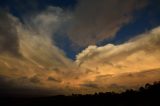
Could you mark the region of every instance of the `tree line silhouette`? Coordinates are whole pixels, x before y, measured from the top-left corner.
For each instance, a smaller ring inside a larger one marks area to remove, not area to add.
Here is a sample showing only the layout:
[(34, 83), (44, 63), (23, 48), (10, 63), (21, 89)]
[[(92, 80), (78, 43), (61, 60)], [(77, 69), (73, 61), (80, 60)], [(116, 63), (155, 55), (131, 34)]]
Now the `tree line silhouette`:
[(5, 99), (1, 99), (0, 104), (4, 104), (6, 106), (46, 106), (50, 105), (51, 106), (160, 106), (160, 82), (156, 82), (152, 84), (147, 84), (143, 87), (141, 87), (137, 90), (130, 89), (125, 91), (125, 92), (120, 93), (110, 92), (102, 93), (101, 91), (100, 93), (81, 95), (83, 94), (73, 94), (70, 96), (59, 95), (55, 96), (47, 97), (27, 98), (14, 98), (10, 99), (6, 98)]

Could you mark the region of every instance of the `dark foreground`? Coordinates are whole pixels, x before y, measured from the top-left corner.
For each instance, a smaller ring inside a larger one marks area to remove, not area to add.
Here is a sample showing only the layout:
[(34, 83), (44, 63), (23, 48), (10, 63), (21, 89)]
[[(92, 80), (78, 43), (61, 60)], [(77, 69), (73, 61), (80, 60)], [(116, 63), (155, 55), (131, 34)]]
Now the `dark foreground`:
[(137, 91), (131, 90), (127, 90), (127, 91), (120, 94), (108, 92), (106, 93), (97, 93), (93, 95), (81, 95), (63, 96), (44, 97), (32, 98), (7, 98), (1, 97), (0, 102), (0, 106), (160, 106), (160, 82), (157, 82), (152, 85), (148, 84), (147, 83), (145, 87), (138, 88), (140, 89)]

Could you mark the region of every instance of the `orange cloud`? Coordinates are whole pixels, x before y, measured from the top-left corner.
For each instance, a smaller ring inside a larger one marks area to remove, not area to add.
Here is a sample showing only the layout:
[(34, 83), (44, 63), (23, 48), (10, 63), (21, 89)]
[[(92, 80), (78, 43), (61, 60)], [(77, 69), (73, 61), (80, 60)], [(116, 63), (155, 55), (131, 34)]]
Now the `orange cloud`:
[[(77, 55), (76, 61), (71, 60), (65, 56), (65, 53), (53, 44), (55, 43), (51, 41), (51, 33), (55, 34), (54, 33), (61, 25), (61, 20), (63, 24), (64, 19), (58, 18), (60, 14), (64, 15), (59, 9), (55, 8), (51, 8), (43, 12), (37, 16), (31, 18), (31, 20), (27, 24), (23, 24), (14, 17), (12, 15), (12, 21), (17, 21), (14, 27), (19, 40), (18, 41), (19, 46), (18, 50), (21, 55), (20, 57), (16, 57), (10, 53), (5, 52), (0, 54), (0, 84), (5, 88), (18, 89), (22, 89), (24, 88), (30, 90), (36, 89), (46, 91), (50, 94), (56, 94), (87, 93), (91, 93), (101, 91), (108, 91), (112, 90), (119, 91), (123, 90), (127, 88), (134, 88), (145, 83), (160, 80), (159, 72), (160, 64), (160, 51), (159, 47), (160, 43), (160, 27), (156, 28), (151, 31), (132, 39), (125, 43), (120, 45), (108, 44), (104, 46), (100, 47), (94, 46), (95, 45), (90, 46)], [(49, 12), (53, 9), (58, 11), (58, 15), (53, 12)]]

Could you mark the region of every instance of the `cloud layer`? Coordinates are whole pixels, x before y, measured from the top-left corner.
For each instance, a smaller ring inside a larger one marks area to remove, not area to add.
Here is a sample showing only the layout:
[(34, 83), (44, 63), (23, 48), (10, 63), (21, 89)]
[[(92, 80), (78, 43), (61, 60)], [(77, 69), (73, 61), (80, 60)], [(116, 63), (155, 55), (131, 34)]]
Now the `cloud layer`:
[[(150, 32), (148, 32), (142, 35), (140, 35), (136, 38), (132, 39), (129, 41), (123, 44), (118, 45), (108, 44), (102, 47), (92, 46), (90, 46), (83, 51), (79, 54), (77, 56), (77, 61), (76, 59), (77, 65), (78, 63), (80, 67), (85, 67), (85, 68), (97, 71), (102, 71), (102, 73), (103, 73), (105, 69), (107, 73), (107, 69), (109, 74), (110, 71), (110, 74), (127, 72), (134, 72), (136, 71), (149, 69), (158, 68), (160, 64), (159, 65), (159, 60), (160, 54), (159, 56), (160, 49), (159, 51), (160, 45), (159, 47), (160, 39), (160, 28), (156, 28)], [(91, 67), (93, 66), (98, 66), (96, 67)]]
[(77, 55), (77, 57), (76, 62), (79, 67), (83, 69), (83, 70), (86, 75), (86, 80), (80, 85), (89, 89), (94, 90), (95, 93), (98, 89), (102, 91), (107, 88), (107, 90), (121, 91), (122, 90), (129, 88), (136, 88), (136, 87), (144, 84), (150, 82), (159, 81), (160, 76), (160, 45), (159, 47), (160, 39), (160, 28), (158, 27), (149, 32), (147, 32), (134, 38), (123, 44), (118, 45), (108, 44), (102, 47), (98, 47), (93, 45), (87, 48)]
[[(46, 91), (49, 90), (53, 91), (57, 89), (63, 89), (68, 85), (67, 81), (69, 81), (67, 79), (72, 78), (73, 71), (75, 68), (74, 64), (71, 59), (66, 58), (65, 53), (54, 45), (54, 43), (51, 38), (61, 25), (61, 21), (63, 23), (68, 16), (64, 17), (66, 18), (61, 18), (64, 14), (62, 10), (59, 8), (53, 7), (49, 7), (49, 8), (42, 12), (34, 16), (30, 17), (29, 21), (27, 20), (26, 19), (24, 23), (22, 23), (15, 17), (6, 13), (2, 17), (2, 19), (5, 15), (6, 20), (1, 25), (2, 29), (0, 33), (1, 33), (2, 47), (0, 57), (0, 67), (1, 71), (0, 73), (1, 79), (2, 79), (0, 84), (6, 84), (6, 86), (1, 87), (4, 88), (12, 88), (13, 90), (18, 89), (22, 89), (24, 88), (30, 90), (35, 89), (42, 90)], [(15, 54), (15, 52), (20, 54), (22, 56), (20, 57), (16, 57), (11, 54)], [(12, 25), (9, 25), (12, 23), (16, 23)], [(63, 79), (67, 80), (66, 83)], [(4, 25), (8, 25), (8, 26), (5, 27)], [(8, 30), (13, 30), (12, 32)], [(63, 90), (60, 92), (64, 92)], [(14, 48), (16, 49), (11, 49)], [(4, 52), (6, 53), (1, 53)]]
[[(81, 53), (77, 54), (76, 60), (74, 61), (66, 57), (64, 52), (57, 47), (52, 39), (53, 36), (56, 36), (57, 31), (62, 28), (65, 22), (69, 22), (73, 19), (70, 13), (64, 11), (60, 8), (56, 7), (48, 7), (47, 9), (39, 13), (33, 15), (28, 18), (23, 23), (17, 18), (6, 12), (0, 13), (0, 19), (4, 19), (0, 23), (0, 40), (3, 42), (0, 42), (0, 90), (8, 92), (9, 91), (16, 93), (21, 93), (38, 91), (42, 91), (44, 95), (53, 94), (61, 94), (84, 93), (92, 93), (102, 91), (120, 91), (124, 90), (128, 88), (135, 88), (149, 82), (160, 80), (160, 26), (154, 29), (136, 37), (128, 41), (123, 44), (116, 45), (112, 44), (108, 44), (104, 46), (99, 47), (95, 45), (90, 45), (85, 49)], [(108, 34), (108, 31), (110, 28), (114, 30), (111, 23), (105, 26), (108, 22), (113, 21), (116, 23), (113, 26), (118, 26), (118, 30), (121, 25), (120, 24), (128, 22), (130, 19), (130, 15), (120, 17), (123, 14), (128, 14), (135, 9), (131, 6), (128, 6), (132, 8), (128, 10), (128, 7), (123, 1), (119, 8), (123, 7), (121, 11), (124, 11), (124, 13), (115, 13), (116, 10), (113, 10), (113, 16), (106, 19), (106, 21), (103, 18), (100, 22), (102, 26), (97, 25), (97, 29), (104, 29), (102, 30), (96, 30), (99, 31), (96, 36), (99, 37), (97, 40), (113, 36), (112, 34)], [(88, 27), (90, 32), (86, 31), (82, 28), (83, 33), (84, 37), (88, 34), (85, 42), (90, 39), (91, 43), (96, 41), (90, 38), (90, 37), (94, 38), (95, 34), (93, 27)], [(135, 5), (137, 10), (145, 5), (144, 1), (137, 5), (132, 0), (127, 1), (127, 5), (131, 1), (134, 8)], [(77, 35), (73, 35), (76, 39), (73, 38), (75, 42), (81, 43), (83, 42), (79, 40), (84, 40), (82, 35), (82, 39), (77, 39)], [(103, 7), (106, 8), (103, 4), (93, 3), (96, 5), (91, 7), (95, 7), (99, 8)], [(96, 20), (101, 20), (101, 13), (96, 9), (100, 16), (95, 17)], [(91, 25), (89, 23), (84, 21), (81, 25), (86, 27), (84, 23), (87, 25)], [(78, 8), (82, 8), (81, 5), (87, 4), (82, 0), (82, 4), (80, 3)], [(117, 1), (110, 1), (111, 5), (116, 5)], [(117, 21), (116, 22), (117, 18), (112, 20), (113, 17), (119, 17), (121, 22)], [(83, 16), (79, 22), (83, 22)], [(92, 10), (87, 9), (89, 13)], [(102, 23), (103, 21), (106, 22), (105, 25)], [(104, 5), (107, 2), (103, 1)], [(101, 31), (104, 32), (101, 36)], [(75, 28), (78, 30), (77, 25)], [(111, 8), (109, 5), (109, 11)], [(79, 34), (82, 34), (81, 30)], [(93, 21), (91, 19), (91, 24)]]
[(142, 1), (136, 0), (120, 0), (122, 1), (116, 0), (100, 0), (102, 1), (96, 0), (79, 0), (79, 2), (75, 11), (73, 14), (73, 23), (69, 33), (70, 38), (78, 44), (82, 46), (91, 45), (89, 44), (94, 44), (98, 41), (108, 38), (110, 38), (114, 37), (121, 27), (131, 21), (132, 21), (134, 11), (141, 9), (145, 6), (147, 5), (148, 0), (140, 0)]
[(19, 39), (17, 34), (16, 29), (14, 26), (16, 25), (16, 20), (10, 15), (3, 11), (0, 11), (0, 53), (2, 53), (3, 51), (3, 53), (7, 52), (12, 54), (15, 55), (19, 55)]

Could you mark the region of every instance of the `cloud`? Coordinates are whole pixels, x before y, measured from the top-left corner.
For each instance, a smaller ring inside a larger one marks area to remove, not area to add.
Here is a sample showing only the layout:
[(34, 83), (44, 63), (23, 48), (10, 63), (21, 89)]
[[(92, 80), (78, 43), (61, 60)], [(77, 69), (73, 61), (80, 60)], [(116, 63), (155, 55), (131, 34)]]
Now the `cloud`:
[(70, 13), (65, 12), (62, 8), (49, 6), (46, 10), (42, 11), (36, 15), (32, 15), (29, 19), (31, 20), (29, 20), (32, 25), (32, 27), (34, 27), (39, 33), (50, 36), (54, 36), (55, 32), (58, 32), (56, 31), (60, 30), (64, 23), (68, 21), (71, 17), (69, 14)]
[(25, 23), (26, 24), (21, 24), (21, 22), (19, 26), (17, 26), (17, 31), (20, 36), (20, 51), (24, 57), (30, 61), (31, 62), (38, 65), (43, 68), (45, 67), (50, 68), (60, 68), (65, 67), (66, 69), (69, 65), (71, 61), (71, 60), (65, 57), (65, 53), (57, 47), (54, 45), (54, 41), (52, 39), (58, 29), (61, 28), (61, 24), (66, 20), (68, 16), (65, 16), (65, 14), (62, 10), (61, 8), (55, 7), (48, 7), (47, 9), (39, 13), (40, 14), (32, 15), (29, 20), (30, 21), (26, 20)]
[(53, 77), (49, 76), (48, 79), (50, 81), (58, 82), (59, 83), (63, 81), (56, 79)]
[[(64, 86), (68, 85), (67, 81), (74, 77), (75, 72), (73, 72), (75, 69), (75, 64), (73, 61), (66, 57), (64, 52), (54, 45), (54, 41), (52, 41), (52, 37), (55, 36), (56, 31), (60, 28), (62, 23), (66, 20), (68, 16), (66, 16), (62, 9), (55, 7), (49, 7), (43, 11), (38, 14), (32, 14), (32, 16), (23, 19), (24, 21), (23, 23), (17, 18), (8, 13), (5, 14), (0, 17), (1, 18), (8, 21), (1, 22), (0, 27), (3, 30), (0, 30), (0, 40), (4, 41), (0, 43), (1, 51), (6, 53), (0, 54), (0, 71), (1, 69), (0, 75), (7, 79), (1, 81), (7, 84), (5, 87), (6, 89), (11, 81), (13, 84), (11, 88), (16, 92), (18, 91), (14, 89), (23, 89), (25, 88), (32, 91), (34, 89), (42, 90), (51, 91), (56, 94), (54, 90), (61, 93), (66, 91)], [(12, 54), (17, 53), (17, 52), (21, 54), (22, 58), (18, 58), (13, 55)], [(66, 79), (63, 85), (56, 82), (62, 81), (58, 79)], [(12, 20), (16, 23), (12, 25)], [(62, 91), (57, 91), (58, 90), (63, 89)], [(9, 45), (3, 45), (7, 43)], [(53, 77), (55, 79), (53, 82)], [(12, 55), (8, 55), (9, 53)], [(14, 30), (13, 31), (8, 30)]]
[(5, 97), (9, 97), (13, 96), (16, 97), (21, 96), (19, 97), (24, 96), (41, 96), (53, 94), (53, 95), (64, 94), (65, 94), (65, 91), (64, 90), (60, 90), (60, 87), (59, 89), (55, 87), (52, 87), (55, 89), (47, 89), (41, 86), (36, 85), (40, 82), (35, 81), (37, 82), (34, 82), (29, 79), (30, 78), (24, 77), (20, 77), (19, 75), (19, 78), (12, 78), (5, 76), (0, 75), (0, 94), (2, 98), (2, 96)]
[(85, 84), (81, 84), (80, 86), (85, 87), (94, 88), (98, 88), (98, 85), (97, 84), (87, 83), (83, 83)]
[(40, 83), (40, 78), (39, 80), (38, 76), (32, 76), (34, 77), (30, 78), (30, 81), (34, 83)]
[(127, 89), (137, 89), (137, 88), (142, 86), (146, 84), (147, 83), (153, 83), (155, 81), (159, 81), (160, 79), (160, 69), (158, 68), (159, 69), (142, 70), (141, 70), (138, 72), (132, 72), (124, 73), (120, 74), (108, 75), (107, 74), (102, 76), (103, 75), (95, 75), (95, 79), (91, 81), (83, 82), (80, 84), (82, 92), (83, 91), (89, 91), (90, 93), (99, 92), (105, 92), (109, 91), (120, 92), (125, 91)]
[[(139, 37), (133, 39), (123, 44), (118, 45), (108, 44), (104, 46), (100, 47), (94, 46), (90, 46), (83, 51), (79, 54), (77, 56), (76, 62), (80, 67), (84, 67), (87, 69), (94, 70), (100, 72), (101, 74), (104, 73), (112, 74), (116, 73), (131, 72), (148, 69), (158, 68), (160, 64), (159, 63), (160, 54), (159, 56), (160, 50), (159, 51), (160, 36), (160, 28), (158, 27), (153, 30), (142, 35), (139, 35)], [(106, 70), (105, 72), (103, 71)]]
[(69, 34), (68, 34), (73, 41), (78, 44), (82, 46), (84, 46), (94, 44), (98, 41), (102, 40), (106, 38), (110, 38), (114, 37), (121, 27), (131, 21), (132, 21), (133, 17), (133, 12), (136, 10), (138, 10), (146, 6), (148, 1), (149, 0), (140, 0), (142, 1), (136, 0), (121, 0), (123, 1), (115, 0), (100, 0), (102, 1), (94, 0), (96, 1), (88, 0), (79, 0), (74, 14), (73, 12), (73, 22), (72, 26), (69, 31)]
[[(17, 47), (17, 49), (11, 50), (7, 47), (5, 48), (4, 44), (0, 45), (5, 49), (1, 49), (0, 60), (0, 89), (1, 89), (17, 93), (21, 91), (22, 94), (30, 92), (38, 91), (42, 91), (45, 95), (52, 94), (61, 94), (84, 93), (90, 93), (104, 91), (109, 91), (113, 90), (118, 91), (123, 90), (127, 88), (131, 88), (136, 87), (145, 83), (151, 82), (159, 80), (160, 52), (159, 48), (160, 42), (160, 27), (156, 28), (144, 34), (138, 36), (124, 43), (119, 45), (109, 44), (100, 47), (93, 45), (91, 45), (87, 48), (77, 55), (76, 61), (71, 60), (65, 56), (65, 53), (56, 46), (52, 38), (59, 29), (61, 29), (66, 21), (70, 20), (70, 14), (66, 13), (61, 9), (56, 7), (50, 7), (43, 11), (38, 14), (33, 14), (22, 23), (15, 17), (10, 14), (2, 16), (0, 18), (5, 16), (6, 21), (4, 21), (4, 24), (0, 24), (0, 28), (4, 29), (0, 31), (1, 37), (5, 43), (9, 43), (8, 39), (3, 35), (5, 31), (5, 33), (9, 39), (11, 35), (14, 36), (18, 39), (9, 45), (12, 47)], [(10, 54), (15, 54), (15, 51), (21, 55), (21, 59), (13, 55), (7, 55)], [(4, 26), (7, 22), (7, 28), (14, 31), (8, 33)], [(12, 21), (17, 23), (10, 26)]]
[(87, 48), (77, 55), (76, 61), (75, 61), (79, 67), (79, 68), (83, 69), (83, 74), (82, 75), (83, 79), (80, 83), (80, 85), (86, 84), (86, 80), (90, 84), (95, 84), (98, 86), (97, 89), (92, 89), (88, 87), (81, 86), (82, 91), (85, 91), (87, 88), (87, 91), (95, 92), (106, 91), (116, 91), (118, 92), (123, 91), (126, 89), (134, 88), (135, 89), (140, 86), (141, 86), (146, 83), (152, 83), (152, 82), (160, 80), (159, 71), (160, 73), (160, 49), (159, 51), (160, 45), (159, 47), (160, 39), (160, 27), (157, 27), (157, 28), (138, 36), (128, 41), (123, 44), (117, 45), (112, 44), (108, 44), (104, 46), (98, 47), (94, 45), (92, 45)]
[(7, 52), (13, 55), (19, 56), (20, 55), (19, 50), (19, 40), (18, 35), (16, 31), (16, 28), (14, 26), (17, 24), (16, 19), (6, 12), (4, 11), (0, 11), (0, 53), (5, 53)]

